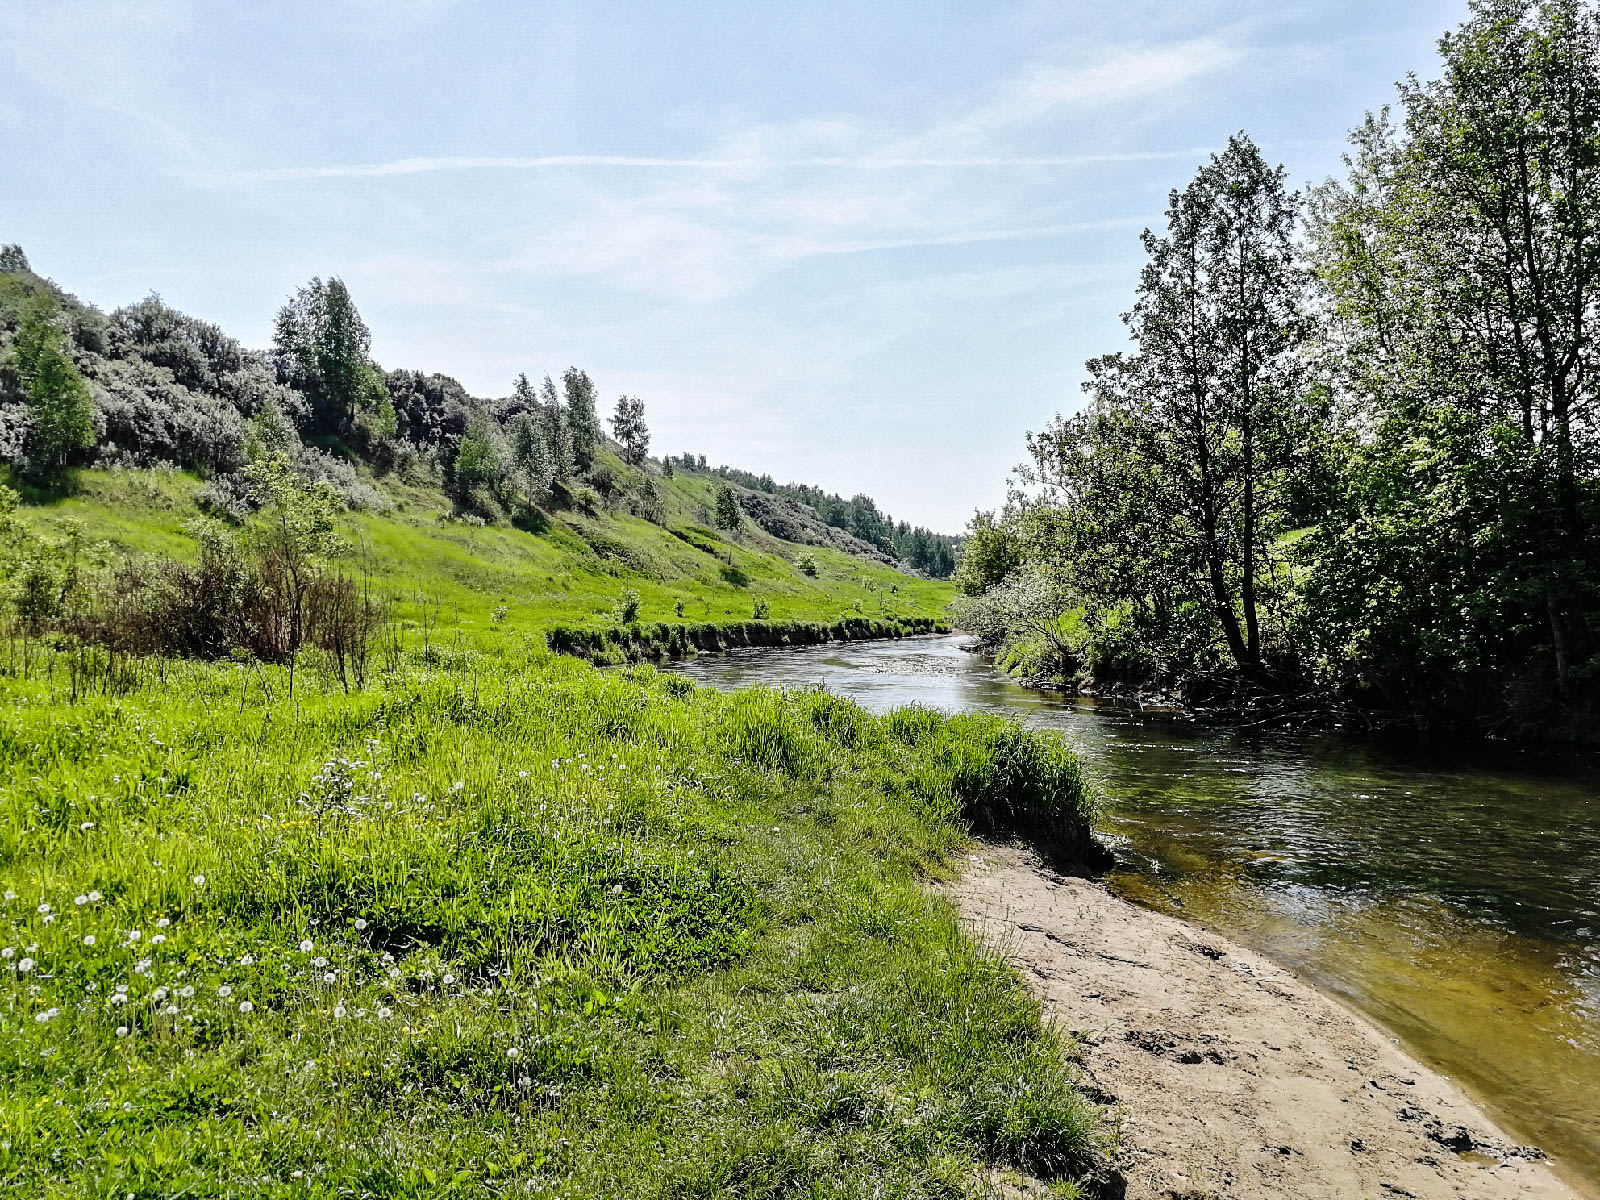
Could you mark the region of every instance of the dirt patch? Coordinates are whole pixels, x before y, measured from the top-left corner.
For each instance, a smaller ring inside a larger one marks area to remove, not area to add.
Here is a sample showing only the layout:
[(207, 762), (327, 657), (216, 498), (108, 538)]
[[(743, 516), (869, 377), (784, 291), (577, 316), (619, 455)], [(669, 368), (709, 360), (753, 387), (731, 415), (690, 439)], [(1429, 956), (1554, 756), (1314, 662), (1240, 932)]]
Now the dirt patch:
[(1276, 1198), (1307, 1200), (1378, 1196), (1439, 1200), (1579, 1200), (1534, 1148), (1515, 1146), (1456, 1085), (1407, 1055), (1389, 1035), (1254, 952), (1169, 917), (1127, 904), (1093, 881), (1056, 874), (1020, 848), (987, 847), (951, 892), (982, 939), (1002, 949), (1034, 987), (1053, 1023), (1079, 1038), (1089, 1092), (1115, 1101), (1122, 1139), (1117, 1169), (1126, 1180), (1128, 1200)]

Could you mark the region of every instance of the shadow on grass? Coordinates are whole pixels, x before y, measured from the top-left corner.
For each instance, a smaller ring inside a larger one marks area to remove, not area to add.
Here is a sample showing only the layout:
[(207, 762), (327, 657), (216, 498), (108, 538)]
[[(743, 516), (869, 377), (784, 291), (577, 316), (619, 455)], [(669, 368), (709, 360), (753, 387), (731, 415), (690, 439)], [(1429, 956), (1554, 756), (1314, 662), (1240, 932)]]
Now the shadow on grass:
[(749, 576), (741, 569), (735, 566), (728, 565), (722, 567), (720, 573), (723, 580), (735, 587), (747, 587), (750, 582)]

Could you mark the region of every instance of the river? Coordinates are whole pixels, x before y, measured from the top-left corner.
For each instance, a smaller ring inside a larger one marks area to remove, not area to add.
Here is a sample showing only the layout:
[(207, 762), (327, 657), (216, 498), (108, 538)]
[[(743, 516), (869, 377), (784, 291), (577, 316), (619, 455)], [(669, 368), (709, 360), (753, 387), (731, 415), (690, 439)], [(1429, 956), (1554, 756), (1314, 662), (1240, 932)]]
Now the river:
[(716, 687), (820, 685), (875, 712), (914, 703), (949, 711), (998, 711), (1062, 733), (1090, 766), (1109, 802), (1104, 829), (1122, 861), (1107, 882), (1125, 898), (1213, 929), (1274, 958), (1387, 1027), (1416, 1055), (1459, 1080), (1515, 1137), (1545, 1149), (1567, 1175), (1600, 1196), (1600, 758), (1560, 749), (1529, 752), (1462, 743), (1395, 742), (1278, 732), (1242, 733), (1028, 689), (1006, 679), (956, 637), (740, 651), (690, 660), (674, 669)]

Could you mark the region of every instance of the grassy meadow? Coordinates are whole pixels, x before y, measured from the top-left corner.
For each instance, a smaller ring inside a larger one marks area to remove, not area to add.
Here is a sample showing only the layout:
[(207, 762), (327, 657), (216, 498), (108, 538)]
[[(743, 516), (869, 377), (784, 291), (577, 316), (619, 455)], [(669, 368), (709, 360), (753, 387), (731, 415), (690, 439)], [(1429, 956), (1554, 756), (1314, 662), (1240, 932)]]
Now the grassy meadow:
[[(1111, 1148), (1104, 1116), (1075, 1090), (1070, 1051), (1007, 966), (974, 943), (929, 883), (955, 871), (975, 829), (1080, 847), (1095, 813), (1092, 792), (1061, 742), (995, 719), (907, 710), (879, 718), (820, 692), (721, 694), (646, 666), (604, 670), (545, 649), (551, 627), (615, 628), (618, 593), (637, 590), (645, 619), (747, 621), (757, 599), (779, 620), (937, 616), (949, 589), (817, 547), (815, 578), (795, 567), (800, 548), (746, 530), (732, 547), (735, 568), (659, 526), (618, 515), (555, 519), (541, 533), (447, 521), (428, 491), (391, 487), (395, 511), (346, 515), (341, 569), (363, 570), (395, 605), (366, 685), (345, 692), (307, 649), (293, 688), (283, 664), (118, 657), (55, 634), (6, 647), (0, 703), (0, 1188), (24, 1197), (999, 1196), (1026, 1176), (1065, 1196), (1091, 1194)], [(86, 473), (69, 496), (22, 506), (17, 519), (47, 542), (75, 542), (90, 565), (125, 555), (191, 555), (194, 479), (174, 472)], [(693, 480), (679, 480), (678, 519), (692, 518)]]

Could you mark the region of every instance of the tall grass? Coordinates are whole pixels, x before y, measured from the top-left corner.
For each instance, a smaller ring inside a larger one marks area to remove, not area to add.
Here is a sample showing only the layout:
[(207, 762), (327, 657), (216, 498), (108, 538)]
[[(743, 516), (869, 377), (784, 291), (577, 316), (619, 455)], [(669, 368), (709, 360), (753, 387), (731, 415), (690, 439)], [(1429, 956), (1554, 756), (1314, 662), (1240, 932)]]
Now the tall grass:
[(969, 824), (1070, 840), (1088, 827), (1093, 801), (1059, 743), (996, 721), (907, 712), (879, 718), (824, 693), (713, 693), (644, 666), (611, 673), (544, 652), (412, 659), (360, 694), (275, 687), (275, 669), (177, 663), (135, 676), (124, 696), (71, 698), (62, 672), (0, 680), (0, 1185), (12, 1196), (954, 1196), (980, 1193), (997, 1167), (1055, 1180), (1064, 1195), (1095, 1173), (1106, 1151), (1095, 1108), (1075, 1092), (1067, 1054), (1016, 977), (962, 933), (948, 905), (923, 886), (964, 845)]

